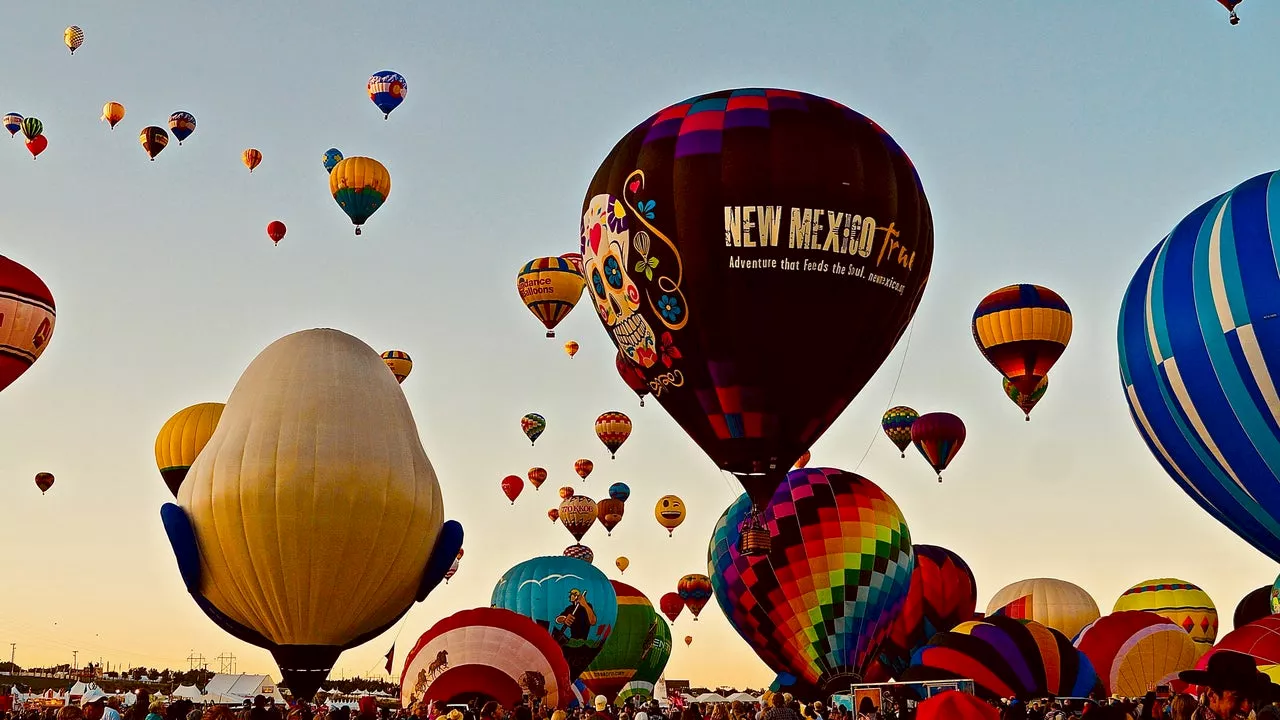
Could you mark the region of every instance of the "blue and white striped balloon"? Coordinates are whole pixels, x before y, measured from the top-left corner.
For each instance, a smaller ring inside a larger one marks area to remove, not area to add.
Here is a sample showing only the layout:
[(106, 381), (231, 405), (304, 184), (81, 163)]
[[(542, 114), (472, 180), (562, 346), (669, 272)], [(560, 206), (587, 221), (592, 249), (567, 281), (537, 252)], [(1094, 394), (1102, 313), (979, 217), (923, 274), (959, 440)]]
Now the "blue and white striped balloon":
[(1280, 342), (1280, 172), (1259, 175), (1195, 209), (1145, 258), (1128, 287), (1120, 311), (1118, 338), (1121, 377), (1133, 420), (1153, 454), (1173, 480), (1201, 507), (1272, 560), (1280, 561)]

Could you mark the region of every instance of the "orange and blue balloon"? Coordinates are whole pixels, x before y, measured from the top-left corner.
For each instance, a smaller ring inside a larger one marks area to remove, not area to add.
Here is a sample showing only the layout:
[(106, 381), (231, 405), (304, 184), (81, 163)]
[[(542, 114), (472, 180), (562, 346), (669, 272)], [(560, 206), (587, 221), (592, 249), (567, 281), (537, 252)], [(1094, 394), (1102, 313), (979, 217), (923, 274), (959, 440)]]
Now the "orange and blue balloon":
[(340, 150), (336, 148), (330, 148), (325, 153), (323, 159), (323, 165), (327, 172), (331, 173), (336, 165), (344, 159)]
[(182, 111), (172, 113), (168, 121), (170, 133), (179, 140), (179, 145), (192, 134), (193, 134), (196, 128), (196, 119), (191, 113)]
[(1060, 295), (1046, 287), (1030, 284), (1019, 284), (1004, 287), (990, 293), (980, 302), (973, 315), (971, 329), (976, 344), (986, 359), (1024, 395), (1030, 396), (1064, 352), (1072, 334), (1072, 317), (1070, 309)]

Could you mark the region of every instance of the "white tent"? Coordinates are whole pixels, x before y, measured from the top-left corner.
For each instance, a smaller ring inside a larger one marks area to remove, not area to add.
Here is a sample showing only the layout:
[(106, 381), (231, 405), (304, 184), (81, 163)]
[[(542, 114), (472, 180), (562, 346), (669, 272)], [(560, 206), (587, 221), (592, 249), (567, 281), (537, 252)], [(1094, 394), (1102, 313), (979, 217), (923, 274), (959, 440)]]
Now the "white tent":
[(204, 701), (204, 696), (196, 686), (192, 685), (182, 685), (173, 691), (172, 697), (177, 698), (184, 699), (199, 703)]
[(739, 692), (726, 697), (727, 702), (739, 702), (752, 703), (759, 702), (757, 698), (745, 692)]
[(259, 694), (273, 699), (279, 704), (284, 704), (284, 699), (272, 677), (267, 675), (245, 675), (217, 674), (212, 677), (206, 686), (204, 702), (216, 704), (241, 704), (245, 700), (251, 700)]
[(727, 702), (726, 698), (716, 693), (706, 693), (693, 699), (693, 702), (702, 704), (703, 703), (722, 703)]
[(137, 701), (137, 695), (131, 691), (124, 694), (122, 701), (123, 707), (132, 707)]

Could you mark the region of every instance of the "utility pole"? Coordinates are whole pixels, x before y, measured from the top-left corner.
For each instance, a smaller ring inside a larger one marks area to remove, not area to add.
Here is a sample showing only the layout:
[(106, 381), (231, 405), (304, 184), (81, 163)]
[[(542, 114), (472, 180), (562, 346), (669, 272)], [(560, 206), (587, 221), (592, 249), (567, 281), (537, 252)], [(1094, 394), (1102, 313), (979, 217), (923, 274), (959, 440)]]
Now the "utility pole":
[(220, 673), (225, 674), (235, 674), (236, 670), (236, 658), (234, 654), (224, 652), (215, 658), (220, 664)]
[(10, 674), (16, 674), (16, 666), (14, 662), (15, 657), (16, 653), (16, 643), (10, 643), (11, 647), (10, 670)]
[(73, 650), (73, 666), (72, 668), (73, 672), (78, 671), (78, 650)]

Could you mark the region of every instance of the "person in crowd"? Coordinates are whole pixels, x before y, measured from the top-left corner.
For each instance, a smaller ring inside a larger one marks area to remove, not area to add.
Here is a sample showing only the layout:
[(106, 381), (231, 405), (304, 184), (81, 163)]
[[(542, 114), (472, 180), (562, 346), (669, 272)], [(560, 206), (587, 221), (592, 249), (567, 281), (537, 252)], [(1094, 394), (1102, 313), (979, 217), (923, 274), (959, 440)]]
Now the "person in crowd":
[(1170, 705), (1170, 720), (1191, 720), (1199, 705), (1198, 700), (1190, 694), (1184, 693), (1180, 693), (1174, 697)]
[(1243, 653), (1225, 650), (1212, 654), (1205, 670), (1190, 670), (1179, 673), (1179, 680), (1204, 687), (1203, 703), (1192, 715), (1192, 720), (1244, 720), (1250, 716), (1256, 703), (1260, 707), (1273, 693), (1274, 685), (1266, 675), (1258, 671), (1253, 657)]
[(165, 704), (160, 701), (152, 701), (148, 707), (148, 714), (144, 720), (164, 720), (164, 714), (166, 710)]
[(65, 705), (57, 711), (57, 720), (84, 720), (84, 715), (81, 708), (73, 705)]

